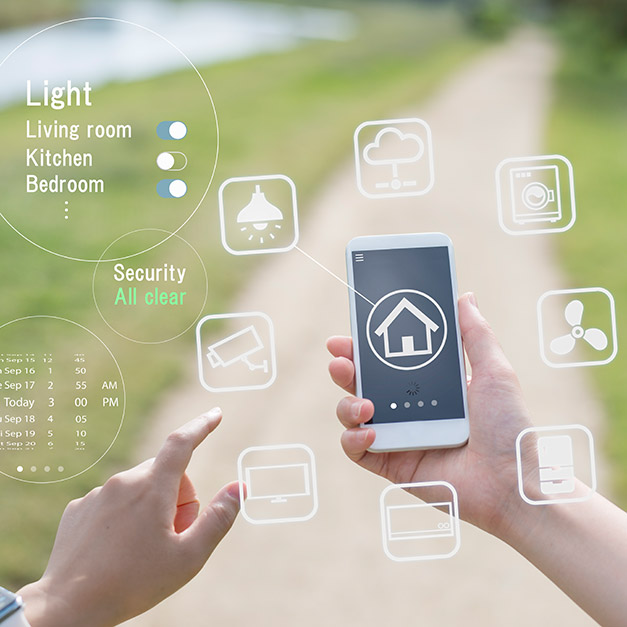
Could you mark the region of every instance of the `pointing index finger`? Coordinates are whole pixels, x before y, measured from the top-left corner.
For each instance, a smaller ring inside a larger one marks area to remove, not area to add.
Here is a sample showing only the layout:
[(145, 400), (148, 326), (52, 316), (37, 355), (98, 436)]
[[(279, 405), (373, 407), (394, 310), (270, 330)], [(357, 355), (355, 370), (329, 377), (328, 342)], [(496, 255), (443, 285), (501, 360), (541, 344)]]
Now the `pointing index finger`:
[(223, 415), (219, 408), (215, 408), (210, 411), (190, 421), (169, 435), (156, 457), (152, 467), (153, 471), (161, 476), (161, 481), (166, 483), (166, 488), (178, 490), (180, 482), (195, 449), (219, 424)]

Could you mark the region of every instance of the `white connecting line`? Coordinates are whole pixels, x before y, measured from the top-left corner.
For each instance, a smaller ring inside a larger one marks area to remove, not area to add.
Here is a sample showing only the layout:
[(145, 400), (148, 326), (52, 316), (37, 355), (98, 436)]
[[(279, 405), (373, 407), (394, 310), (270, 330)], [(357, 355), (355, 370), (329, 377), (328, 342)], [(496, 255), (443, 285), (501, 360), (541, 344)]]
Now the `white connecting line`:
[(302, 253), (302, 254), (308, 258), (325, 271), (343, 284), (356, 294), (362, 298), (367, 302), (374, 307), (376, 305), (362, 294), (356, 290), (342, 279), (319, 262), (299, 247), (295, 245), (295, 249)]

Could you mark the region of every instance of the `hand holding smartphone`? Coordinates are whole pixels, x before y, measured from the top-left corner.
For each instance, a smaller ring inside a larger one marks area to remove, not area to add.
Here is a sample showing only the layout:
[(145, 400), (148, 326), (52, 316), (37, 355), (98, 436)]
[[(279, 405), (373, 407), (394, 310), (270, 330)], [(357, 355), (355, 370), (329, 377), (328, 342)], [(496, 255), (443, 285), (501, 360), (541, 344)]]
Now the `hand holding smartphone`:
[(376, 408), (372, 420), (361, 426), (374, 429), (377, 437), (370, 450), (377, 452), (462, 446), (468, 439), (469, 431), (465, 371), (457, 308), (457, 290), (452, 242), (445, 234), (426, 233), (360, 237), (351, 240), (347, 247), (347, 267), (350, 290), (350, 305), (357, 395), (371, 400)]

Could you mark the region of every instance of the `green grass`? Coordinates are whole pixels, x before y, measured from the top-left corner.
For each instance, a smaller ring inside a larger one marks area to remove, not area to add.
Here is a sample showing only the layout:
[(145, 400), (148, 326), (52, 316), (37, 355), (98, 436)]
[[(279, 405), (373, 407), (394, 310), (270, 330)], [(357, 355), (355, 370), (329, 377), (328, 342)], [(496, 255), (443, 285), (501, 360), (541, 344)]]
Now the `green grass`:
[[(288, 175), (297, 183), (300, 213), (305, 212), (316, 189), (339, 163), (350, 156), (353, 130), (361, 121), (387, 116), (423, 100), (446, 76), (485, 46), (465, 33), (460, 18), (446, 8), (423, 8), (401, 3), (366, 4), (354, 2), (340, 5), (353, 10), (358, 20), (358, 34), (348, 42), (313, 42), (283, 54), (266, 55), (207, 68), (201, 71), (213, 94), (220, 122), (221, 150), (215, 181), (200, 211), (179, 234), (198, 249), (210, 274), (210, 296), (205, 313), (229, 311), (228, 304), (239, 287), (251, 278), (260, 262), (231, 257), (222, 249), (218, 235), (217, 187), (226, 177), (280, 172)], [(64, 260), (39, 251), (2, 225), (0, 236), (3, 262), (0, 266), (0, 281), (3, 286), (3, 320), (34, 314), (61, 315), (82, 323), (102, 338), (117, 357), (127, 382), (127, 417), (120, 437), (104, 460), (79, 478), (59, 484), (42, 486), (22, 484), (0, 476), (0, 581), (13, 588), (40, 575), (45, 565), (59, 518), (67, 502), (105, 480), (111, 473), (124, 468), (146, 425), (145, 418), (167, 390), (180, 380), (183, 365), (194, 351), (192, 332), (166, 345), (149, 346), (132, 344), (111, 333), (98, 317), (91, 300), (92, 265)], [(169, 77), (165, 96), (163, 78), (130, 85), (133, 95), (132, 115), (140, 115), (161, 98), (184, 99), (187, 86), (197, 79), (184, 71)], [(0, 135), (3, 139), (3, 154), (0, 158), (0, 177), (12, 177), (12, 159), (23, 158), (15, 110), (0, 114)], [(113, 85), (99, 92), (98, 97), (107, 100), (111, 120), (130, 113), (117, 96), (124, 87)], [(123, 224), (128, 207), (123, 194), (107, 197), (107, 210)], [(198, 110), (188, 124), (200, 123), (207, 112)], [(24, 202), (23, 197), (6, 198), (2, 202)], [(193, 181), (207, 173), (190, 172)], [(99, 228), (94, 222), (85, 237)], [(56, 233), (52, 220), (46, 226)]]
[(26, 1), (5, 1), (0, 6), (0, 29), (9, 28), (47, 21), (61, 20), (73, 16), (80, 5), (80, 0), (47, 0), (41, 1), (30, 0)]
[(627, 506), (627, 387), (625, 383), (625, 352), (627, 345), (627, 329), (624, 324), (627, 307), (627, 279), (625, 249), (627, 238), (627, 178), (625, 174), (627, 161), (627, 83), (624, 72), (609, 71), (607, 66), (596, 66), (590, 48), (585, 55), (575, 45), (567, 46), (558, 79), (548, 139), (548, 149), (570, 157), (574, 167), (577, 204), (577, 220), (572, 230), (557, 239), (564, 267), (574, 287), (603, 286), (612, 293), (616, 302), (619, 353), (615, 360), (608, 365), (590, 369), (602, 398), (609, 420), (609, 428), (605, 442), (600, 443), (608, 452), (612, 463), (615, 495), (623, 506)]

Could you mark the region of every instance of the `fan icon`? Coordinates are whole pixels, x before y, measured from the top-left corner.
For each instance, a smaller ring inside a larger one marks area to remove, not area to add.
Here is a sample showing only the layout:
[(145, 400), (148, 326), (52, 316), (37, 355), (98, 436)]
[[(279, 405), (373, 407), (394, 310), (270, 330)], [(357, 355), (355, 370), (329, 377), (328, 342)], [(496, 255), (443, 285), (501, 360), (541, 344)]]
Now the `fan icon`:
[(608, 347), (608, 339), (606, 334), (601, 330), (597, 328), (589, 328), (585, 329), (582, 325), (584, 306), (582, 302), (576, 299), (569, 302), (565, 308), (564, 315), (566, 320), (571, 327), (570, 333), (558, 337), (552, 340), (550, 344), (550, 348), (552, 352), (558, 355), (565, 355), (569, 353), (574, 349), (578, 339), (582, 339), (592, 346), (595, 350), (601, 351)]

